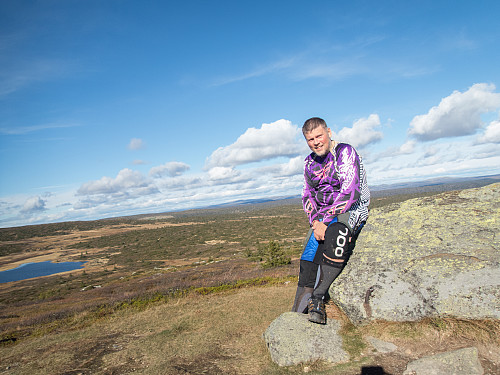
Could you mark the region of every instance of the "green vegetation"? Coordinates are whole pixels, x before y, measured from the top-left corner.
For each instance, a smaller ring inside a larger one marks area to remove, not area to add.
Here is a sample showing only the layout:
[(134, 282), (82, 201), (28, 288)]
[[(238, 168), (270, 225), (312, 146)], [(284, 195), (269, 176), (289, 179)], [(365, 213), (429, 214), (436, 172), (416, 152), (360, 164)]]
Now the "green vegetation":
[(362, 334), (358, 328), (348, 321), (344, 319), (344, 323), (340, 333), (343, 338), (343, 347), (345, 351), (349, 354), (351, 358), (359, 358), (362, 354), (362, 353), (366, 348), (366, 344), (363, 338)]
[(205, 287), (195, 288), (194, 292), (198, 294), (205, 295), (227, 291), (240, 289), (245, 287), (249, 287), (281, 284), (288, 281), (292, 281), (297, 282), (297, 277), (291, 276), (286, 277), (281, 277), (277, 278), (269, 277), (263, 277), (255, 278), (247, 280), (237, 280), (236, 282), (210, 287)]
[[(284, 207), (251, 209), (221, 215), (211, 212), (198, 216), (183, 214), (175, 217), (146, 220), (141, 219), (105, 220), (94, 222), (71, 223), (13, 228), (2, 232), (8, 239), (0, 244), (7, 254), (23, 253), (26, 258), (31, 254), (56, 248), (74, 255), (74, 259), (92, 261), (98, 258), (104, 260), (102, 266), (78, 272), (18, 282), (15, 287), (0, 292), (0, 305), (6, 311), (0, 318), (2, 344), (11, 344), (32, 336), (43, 335), (63, 329), (81, 329), (124, 310), (142, 311), (153, 305), (192, 295), (204, 296), (228, 291), (292, 281), (296, 282), (296, 266), (291, 264), (291, 255), (299, 253), (304, 230), (305, 219), (300, 206), (289, 205)], [(245, 254), (245, 250), (263, 256), (258, 259), (249, 259)], [(54, 236), (54, 241), (46, 239), (50, 235)]]
[(128, 218), (118, 218), (114, 219), (110, 219), (91, 221), (85, 221), (67, 222), (38, 225), (32, 225), (20, 227), (4, 228), (0, 228), (0, 241), (17, 241), (37, 237), (57, 236), (67, 234), (76, 231), (83, 231), (101, 229), (101, 228), (116, 225), (132, 225), (137, 224), (135, 221)]
[(133, 264), (147, 252), (149, 259), (175, 259), (181, 257), (209, 257), (226, 256), (238, 250), (243, 246), (250, 247), (263, 241), (280, 240), (295, 236), (303, 236), (303, 226), (304, 218), (298, 212), (294, 215), (279, 218), (288, 222), (288, 226), (278, 225), (277, 220), (263, 212), (261, 217), (251, 218), (240, 217), (229, 220), (211, 220), (204, 222), (179, 224), (175, 226), (165, 226), (160, 228), (137, 230), (105, 236), (77, 243), (73, 247), (80, 249), (103, 248), (118, 254), (110, 256), (112, 263), (125, 264)]
[[(298, 262), (308, 225), (298, 199), (279, 204), (271, 204), (189, 211), (149, 217), (145, 216), (88, 222), (76, 222), (0, 229), (0, 258), (5, 265), (14, 257), (21, 260), (57, 250), (63, 260), (84, 260), (89, 262), (84, 271), (22, 281), (6, 285), (0, 291), (0, 346), (3, 366), (19, 365), (19, 374), (39, 373), (42, 367), (57, 373), (69, 373), (77, 367), (83, 373), (126, 373), (135, 369), (140, 373), (206, 373), (297, 374), (305, 372), (344, 375), (359, 374), (360, 367), (371, 362), (363, 336), (369, 335), (392, 341), (415, 352), (419, 347), (409, 345), (416, 340), (437, 350), (445, 343), (479, 343), (486, 347), (498, 342), (499, 323), (495, 321), (461, 321), (448, 318), (434, 319), (413, 323), (393, 323), (374, 322), (357, 328), (341, 317), (344, 348), (353, 358), (351, 363), (333, 367), (323, 362), (283, 369), (273, 364), (262, 341), (262, 334), (272, 320), (281, 313), (290, 309), (297, 282)], [(394, 205), (415, 195), (402, 195), (373, 199), (371, 208)]]
[(283, 266), (291, 263), (291, 258), (285, 254), (280, 244), (274, 241), (269, 241), (265, 252), (266, 256), (265, 262), (263, 264), (263, 268), (269, 268)]

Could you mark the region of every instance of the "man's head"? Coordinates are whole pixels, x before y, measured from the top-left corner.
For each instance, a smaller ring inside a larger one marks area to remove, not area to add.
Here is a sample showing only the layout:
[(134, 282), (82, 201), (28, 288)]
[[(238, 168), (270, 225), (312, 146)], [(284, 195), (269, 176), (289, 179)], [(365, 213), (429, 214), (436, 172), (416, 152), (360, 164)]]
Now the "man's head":
[(332, 144), (331, 138), (332, 134), (331, 130), (323, 119), (316, 117), (314, 117), (307, 120), (302, 127), (302, 131), (304, 136), (311, 151), (317, 155), (322, 157), (326, 155), (330, 151)]

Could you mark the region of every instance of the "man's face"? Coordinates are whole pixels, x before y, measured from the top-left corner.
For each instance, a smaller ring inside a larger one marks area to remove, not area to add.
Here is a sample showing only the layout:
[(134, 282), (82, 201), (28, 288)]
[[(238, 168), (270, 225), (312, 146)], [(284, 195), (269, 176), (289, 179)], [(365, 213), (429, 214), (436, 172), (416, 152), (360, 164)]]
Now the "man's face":
[(305, 136), (307, 143), (312, 152), (321, 157), (325, 156), (330, 150), (331, 146), (331, 138), (332, 134), (330, 128), (326, 128), (319, 126), (307, 133), (306, 132)]

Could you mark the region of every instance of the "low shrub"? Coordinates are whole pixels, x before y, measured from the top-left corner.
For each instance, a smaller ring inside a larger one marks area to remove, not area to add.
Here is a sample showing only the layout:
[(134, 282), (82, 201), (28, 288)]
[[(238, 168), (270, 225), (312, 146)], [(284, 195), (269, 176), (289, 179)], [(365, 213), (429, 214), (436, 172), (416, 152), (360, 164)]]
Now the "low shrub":
[(291, 258), (285, 254), (281, 246), (278, 242), (271, 240), (268, 244), (266, 250), (266, 255), (265, 262), (261, 265), (265, 268), (269, 268), (282, 266), (287, 265), (291, 263)]

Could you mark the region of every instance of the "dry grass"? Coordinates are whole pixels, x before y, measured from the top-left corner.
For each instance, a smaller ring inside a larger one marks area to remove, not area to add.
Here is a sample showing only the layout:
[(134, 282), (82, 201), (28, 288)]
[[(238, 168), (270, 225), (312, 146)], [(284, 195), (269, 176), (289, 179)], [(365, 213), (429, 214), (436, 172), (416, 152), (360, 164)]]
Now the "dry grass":
[(10, 366), (13, 374), (61, 374), (78, 369), (83, 373), (112, 374), (135, 370), (145, 374), (210, 373), (259, 374), (275, 372), (262, 338), (263, 333), (272, 320), (284, 311), (289, 310), (295, 287), (292, 283), (279, 286), (255, 287), (205, 296), (191, 296), (156, 305), (143, 311), (125, 310), (81, 330), (48, 334), (38, 338), (31, 338), (12, 346), (1, 348), (2, 367)]
[(425, 354), (461, 348), (468, 346), (476, 346), (486, 359), (497, 362), (500, 357), (500, 320), (466, 320), (449, 317), (441, 318), (428, 318), (415, 322), (375, 322), (359, 328), (360, 334), (374, 336), (394, 343), (399, 347), (404, 348), (407, 354), (413, 357), (418, 357)]
[(67, 330), (93, 324), (93, 321), (123, 309), (130, 308), (141, 309), (160, 301), (164, 302), (174, 298), (192, 293), (199, 295), (256, 285), (272, 284), (280, 280), (296, 280), (296, 276), (289, 276), (294, 274), (298, 266), (295, 264), (274, 269), (264, 269), (257, 265), (244, 262), (233, 261), (215, 263), (199, 267), (190, 267), (174, 272), (157, 273), (133, 278), (129, 278), (97, 288), (82, 291), (78, 290), (61, 297), (4, 304), (0, 318), (0, 339), (7, 341), (23, 339), (35, 333), (40, 334), (63, 329)]
[[(22, 340), (16, 344), (0, 347), (1, 371), (9, 367), (8, 374), (120, 374), (133, 372), (148, 374), (299, 374), (305, 371), (315, 374), (358, 375), (363, 367), (383, 368), (391, 374), (401, 374), (408, 361), (423, 355), (468, 346), (478, 346), (484, 367), (491, 369), (485, 374), (494, 374), (498, 369), (498, 357), (500, 345), (497, 334), (500, 325), (499, 321), (467, 321), (452, 319), (429, 319), (413, 323), (373, 322), (360, 328), (350, 325), (343, 314), (332, 304), (328, 305), (329, 318), (343, 321), (345, 349), (353, 356), (351, 362), (340, 366), (318, 363), (282, 368), (271, 362), (262, 334), (271, 322), (284, 311), (288, 311), (295, 292), (295, 283), (287, 281), (277, 285), (252, 286), (203, 295), (192, 293), (186, 296), (154, 303), (140, 310), (130, 308), (116, 311), (99, 319), (92, 319), (91, 323), (69, 330), (61, 328)], [(372, 355), (363, 339), (366, 334), (396, 343), (399, 351), (390, 355)], [(75, 321), (86, 319), (85, 313), (73, 317)]]

